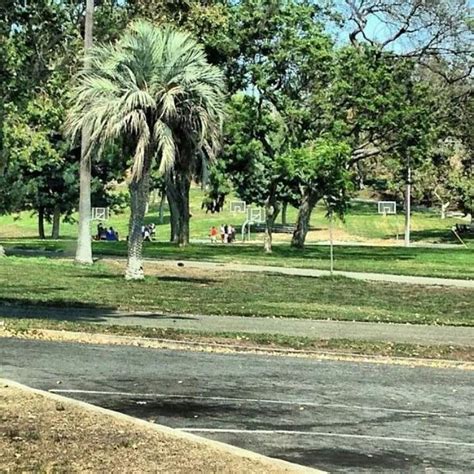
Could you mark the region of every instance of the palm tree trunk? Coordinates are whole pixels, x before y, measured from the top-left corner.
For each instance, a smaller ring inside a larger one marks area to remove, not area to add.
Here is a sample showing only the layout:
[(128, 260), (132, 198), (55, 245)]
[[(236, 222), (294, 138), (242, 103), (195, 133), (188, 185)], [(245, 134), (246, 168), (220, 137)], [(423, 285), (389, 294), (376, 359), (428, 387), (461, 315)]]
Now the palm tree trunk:
[(189, 244), (190, 236), (189, 222), (190, 220), (189, 199), (190, 181), (189, 176), (177, 176), (178, 198), (178, 219), (179, 223), (178, 234), (178, 242), (179, 246), (185, 246)]
[[(75, 259), (76, 263), (88, 265), (93, 263), (92, 254), (92, 240), (90, 227), (91, 217), (91, 159), (84, 159), (83, 152), (81, 152), (80, 175), (79, 219), (79, 224), (77, 245)], [(82, 150), (85, 150), (88, 145), (88, 135), (83, 131), (82, 140)]]
[(159, 224), (163, 224), (164, 220), (164, 205), (166, 197), (165, 193), (163, 192), (161, 195), (160, 199), (159, 210)]
[(129, 186), (131, 205), (131, 212), (129, 224), (128, 247), (128, 256), (127, 267), (125, 277), (128, 280), (139, 280), (144, 279), (142, 256), (143, 239), (142, 234), (142, 227), (144, 224), (144, 220), (149, 194), (149, 181), (150, 175), (149, 170), (145, 170), (141, 178), (133, 180)]
[(299, 208), (296, 226), (291, 243), (291, 247), (303, 249), (304, 247), (306, 236), (309, 229), (309, 224), (312, 212), (319, 199), (319, 195), (313, 191), (309, 190), (305, 190), (303, 193), (301, 202)]
[(38, 234), (40, 239), (45, 239), (44, 219), (44, 210), (43, 206), (40, 206), (38, 210)]
[[(5, 161), (4, 140), (4, 111), (3, 100), (0, 100), (0, 173), (5, 163), (6, 159)], [(0, 244), (0, 257), (4, 257), (5, 256), (5, 252), (4, 248)]]
[[(91, 163), (90, 159), (85, 160), (85, 154), (88, 147), (89, 139), (89, 134), (83, 129), (81, 146), (80, 179), (79, 216), (79, 227), (75, 262), (82, 264), (92, 264), (92, 241), (90, 225), (91, 215)], [(93, 37), (92, 33), (94, 4), (94, 0), (86, 0), (85, 26), (84, 45), (84, 52), (86, 56), (88, 51), (92, 46)]]
[(166, 195), (168, 200), (170, 212), (170, 242), (174, 243), (178, 243), (179, 239), (179, 229), (180, 225), (179, 216), (179, 205), (178, 207), (179, 194), (178, 190), (173, 178), (169, 177), (166, 184)]
[(59, 239), (60, 229), (60, 221), (61, 215), (60, 211), (59, 206), (55, 206), (53, 216), (52, 229), (52, 233), (51, 235), (52, 239)]

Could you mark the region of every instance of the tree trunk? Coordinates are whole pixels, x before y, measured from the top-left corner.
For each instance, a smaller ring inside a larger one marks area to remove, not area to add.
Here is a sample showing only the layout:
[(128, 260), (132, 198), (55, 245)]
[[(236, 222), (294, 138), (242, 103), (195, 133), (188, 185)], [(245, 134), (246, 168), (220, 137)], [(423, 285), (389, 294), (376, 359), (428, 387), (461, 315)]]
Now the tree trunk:
[(185, 246), (189, 244), (190, 236), (190, 231), (189, 224), (190, 218), (189, 201), (190, 179), (186, 176), (180, 175), (182, 176), (177, 176), (178, 200), (177, 205), (178, 203), (178, 242), (179, 246)]
[[(79, 209), (79, 224), (77, 245), (75, 259), (76, 263), (83, 264), (92, 264), (92, 239), (90, 227), (91, 217), (91, 163), (90, 159), (84, 159), (83, 154), (81, 152), (80, 175), (80, 186)], [(88, 138), (83, 131), (82, 144), (82, 148), (87, 148)]]
[(52, 239), (59, 239), (60, 233), (60, 221), (61, 215), (60, 211), (59, 206), (55, 206), (53, 216), (52, 229), (52, 233), (51, 235)]
[(159, 207), (159, 224), (163, 224), (164, 220), (164, 205), (166, 197), (166, 194), (163, 192), (161, 195), (161, 197)]
[(143, 243), (142, 228), (144, 221), (149, 194), (149, 179), (150, 175), (148, 170), (144, 170), (143, 174), (141, 178), (132, 180), (129, 186), (131, 206), (131, 211), (129, 224), (128, 247), (128, 254), (127, 267), (125, 277), (128, 280), (139, 280), (144, 279), (144, 275), (142, 257), (142, 251)]
[(446, 212), (449, 207), (450, 203), (449, 201), (447, 202), (444, 201), (441, 195), (437, 192), (436, 187), (434, 191), (434, 195), (440, 202), (440, 215), (441, 219), (445, 219), (446, 217)]
[(38, 234), (40, 239), (45, 239), (44, 219), (44, 209), (41, 205), (38, 210)]
[(266, 218), (265, 223), (264, 246), (264, 250), (267, 254), (272, 252), (272, 234), (273, 226), (279, 212), (279, 204), (271, 198), (267, 200), (265, 207), (265, 214)]
[[(81, 150), (80, 173), (80, 187), (79, 210), (79, 227), (75, 262), (82, 264), (92, 264), (92, 240), (90, 227), (91, 213), (91, 163), (90, 159), (84, 159), (89, 143), (89, 135), (87, 131), (83, 130), (82, 135)], [(92, 47), (93, 36), (92, 35), (94, 4), (94, 0), (87, 0), (86, 5), (84, 42), (84, 51), (86, 58), (89, 49)]]
[(174, 243), (178, 243), (179, 237), (179, 220), (178, 197), (178, 193), (174, 182), (171, 177), (167, 180), (166, 189), (166, 194), (169, 206), (170, 212), (170, 242)]
[(446, 218), (446, 214), (448, 207), (449, 209), (450, 202), (444, 202), (446, 203), (441, 203), (441, 219), (445, 219)]
[(287, 211), (288, 203), (286, 202), (284, 202), (282, 206), (281, 222), (283, 226), (286, 226), (287, 224)]
[(310, 218), (315, 205), (319, 199), (319, 195), (309, 190), (304, 190), (298, 213), (296, 227), (292, 238), (291, 247), (303, 249), (304, 247), (306, 237), (309, 227)]

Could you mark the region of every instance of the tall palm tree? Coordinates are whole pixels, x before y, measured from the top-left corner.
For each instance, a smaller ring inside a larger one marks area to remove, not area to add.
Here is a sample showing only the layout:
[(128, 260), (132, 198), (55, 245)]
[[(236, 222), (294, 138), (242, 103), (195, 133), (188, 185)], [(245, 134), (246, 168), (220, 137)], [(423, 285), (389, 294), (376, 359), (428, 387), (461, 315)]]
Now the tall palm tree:
[(159, 28), (143, 21), (138, 21), (130, 26), (115, 45), (104, 45), (93, 48), (89, 58), (89, 67), (80, 73), (77, 84), (72, 93), (72, 100), (65, 131), (74, 139), (84, 126), (90, 133), (89, 153), (99, 154), (109, 142), (122, 144), (123, 152), (129, 154), (131, 161), (130, 185), (131, 215), (129, 225), (127, 279), (143, 279), (142, 260), (142, 228), (149, 191), (150, 170), (154, 160), (158, 160), (161, 172), (165, 174), (187, 169), (182, 163), (200, 153), (212, 158), (218, 145), (223, 115), (224, 83), (222, 72), (208, 63), (203, 49), (190, 35), (169, 27)]
[[(91, 161), (90, 156), (86, 156), (89, 138), (86, 130), (83, 130), (81, 141), (80, 180), (79, 213), (79, 218), (78, 235), (75, 262), (82, 264), (93, 264), (92, 253), (91, 230), (90, 228), (91, 212)], [(92, 46), (93, 42), (93, 26), (94, 0), (86, 0), (85, 24), (84, 43), (84, 56), (85, 54), (84, 66), (87, 67), (87, 62), (88, 52)]]

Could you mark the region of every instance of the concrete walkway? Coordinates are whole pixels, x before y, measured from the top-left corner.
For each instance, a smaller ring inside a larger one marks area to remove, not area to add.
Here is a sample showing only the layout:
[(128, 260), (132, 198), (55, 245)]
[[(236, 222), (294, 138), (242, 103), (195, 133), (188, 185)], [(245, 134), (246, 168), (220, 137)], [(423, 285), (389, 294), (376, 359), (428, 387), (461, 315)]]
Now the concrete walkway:
[(360, 340), (431, 345), (457, 345), (474, 347), (474, 327), (419, 325), (380, 323), (333, 321), (286, 318), (275, 318), (170, 314), (146, 312), (125, 312), (96, 308), (50, 308), (14, 306), (1, 305), (0, 310), (0, 317), (35, 318), (53, 319), (59, 321), (72, 321), (107, 325), (136, 326), (147, 328), (170, 328), (218, 333), (223, 332), (236, 332), (254, 334), (266, 334), (307, 337), (321, 339), (337, 339)]
[(142, 315), (129, 317), (123, 316), (108, 319), (108, 324), (129, 325), (137, 325), (145, 327), (153, 327), (183, 329), (216, 332), (237, 332), (257, 334), (266, 334), (307, 337), (322, 339), (341, 339), (379, 341), (428, 345), (461, 345), (474, 347), (474, 327), (434, 326), (356, 322), (311, 320), (283, 318), (265, 318), (230, 316), (174, 316), (158, 317)]
[[(216, 269), (216, 268), (228, 271), (267, 273), (275, 273), (295, 276), (314, 277), (329, 276), (330, 272), (326, 270), (307, 269), (290, 267), (239, 264), (229, 263), (220, 263), (204, 261), (185, 260), (145, 259), (149, 261), (160, 262), (167, 265), (175, 265), (179, 264), (189, 268)], [(370, 273), (343, 271), (334, 271), (333, 274), (350, 278), (367, 281), (381, 281), (395, 283), (436, 286), (444, 286), (474, 289), (474, 280), (468, 280), (414, 276), (374, 273)]]

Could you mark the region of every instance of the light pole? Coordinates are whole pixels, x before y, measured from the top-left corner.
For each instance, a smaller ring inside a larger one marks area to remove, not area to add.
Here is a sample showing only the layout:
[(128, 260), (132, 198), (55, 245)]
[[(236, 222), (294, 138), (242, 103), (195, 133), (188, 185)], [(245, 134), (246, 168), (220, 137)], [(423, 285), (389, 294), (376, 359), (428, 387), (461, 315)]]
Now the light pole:
[(411, 162), (410, 157), (408, 157), (407, 168), (407, 176), (405, 198), (405, 234), (404, 239), (405, 247), (409, 247), (410, 245), (411, 216), (411, 187), (412, 183), (411, 168)]
[(329, 227), (330, 247), (330, 274), (332, 277), (334, 270), (334, 250), (333, 245), (334, 247), (333, 236), (333, 211), (331, 208), (330, 212), (329, 219)]
[[(92, 264), (92, 242), (90, 226), (91, 218), (91, 160), (90, 156), (85, 156), (88, 154), (89, 140), (89, 133), (86, 129), (82, 129), (81, 146), (80, 171), (79, 222), (78, 236), (75, 261), (81, 264)], [(84, 43), (84, 52), (86, 59), (88, 51), (92, 46), (93, 38), (93, 24), (94, 0), (86, 0), (85, 24)], [(84, 63), (84, 67), (88, 67), (87, 58)]]

